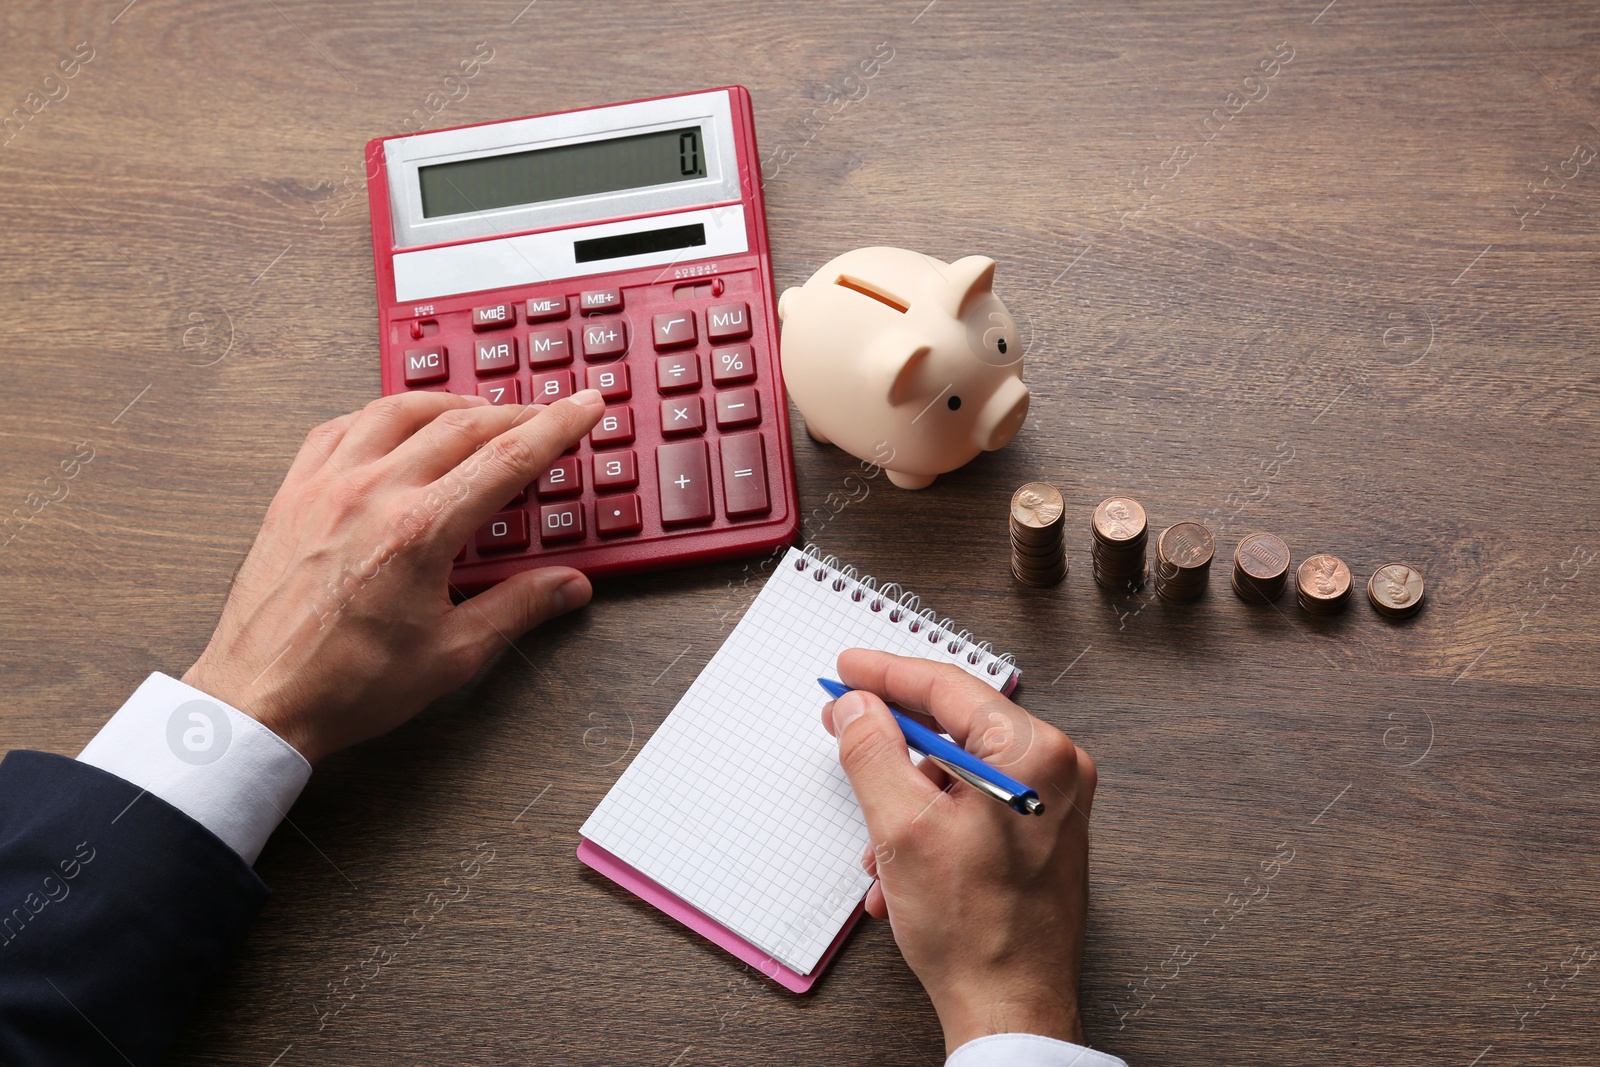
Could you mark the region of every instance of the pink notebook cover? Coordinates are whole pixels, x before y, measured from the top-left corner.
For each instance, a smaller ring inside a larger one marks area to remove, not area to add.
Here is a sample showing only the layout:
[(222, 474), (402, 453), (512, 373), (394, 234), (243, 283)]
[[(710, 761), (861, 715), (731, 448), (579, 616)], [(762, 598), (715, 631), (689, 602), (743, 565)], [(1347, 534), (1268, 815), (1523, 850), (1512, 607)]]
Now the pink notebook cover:
[(801, 974), (787, 967), (596, 844), (582, 838), (577, 851), (578, 858), (590, 867), (751, 966), (767, 977), (795, 993), (807, 993), (835, 956), (863, 912), (859, 905), (810, 974)]

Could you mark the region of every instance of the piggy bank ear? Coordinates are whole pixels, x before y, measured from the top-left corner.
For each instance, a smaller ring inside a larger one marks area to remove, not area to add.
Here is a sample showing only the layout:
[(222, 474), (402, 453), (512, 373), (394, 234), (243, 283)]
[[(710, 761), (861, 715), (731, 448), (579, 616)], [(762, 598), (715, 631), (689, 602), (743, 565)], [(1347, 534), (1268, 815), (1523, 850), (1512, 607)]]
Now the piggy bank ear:
[(943, 302), (945, 308), (953, 318), (963, 318), (974, 301), (992, 292), (995, 261), (985, 256), (974, 255), (962, 258), (941, 271), (947, 281), (944, 291)]
[(863, 356), (867, 376), (877, 396), (885, 398), (892, 407), (903, 404), (914, 395), (919, 370), (931, 352), (931, 347), (906, 331), (890, 330), (883, 333), (867, 347)]

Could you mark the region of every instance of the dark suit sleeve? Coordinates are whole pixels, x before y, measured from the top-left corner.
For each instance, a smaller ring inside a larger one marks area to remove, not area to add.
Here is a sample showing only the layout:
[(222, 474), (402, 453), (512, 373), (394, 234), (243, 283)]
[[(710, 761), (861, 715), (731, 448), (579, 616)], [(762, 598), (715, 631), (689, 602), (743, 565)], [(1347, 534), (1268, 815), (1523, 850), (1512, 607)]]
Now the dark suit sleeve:
[(235, 851), (183, 812), (114, 775), (64, 756), (13, 750), (0, 764), (0, 1064), (153, 1065), (162, 1062), (200, 989), (216, 975), (270, 895), (267, 887)]

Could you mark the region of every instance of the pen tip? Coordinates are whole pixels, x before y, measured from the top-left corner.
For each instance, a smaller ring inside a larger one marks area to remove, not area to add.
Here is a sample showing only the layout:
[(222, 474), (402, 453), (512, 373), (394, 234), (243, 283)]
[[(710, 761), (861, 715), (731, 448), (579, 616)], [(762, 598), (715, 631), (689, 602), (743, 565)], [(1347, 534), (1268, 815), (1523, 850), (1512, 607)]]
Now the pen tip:
[(1036, 797), (1027, 797), (1024, 802), (1024, 806), (1028, 814), (1037, 815), (1042, 815), (1045, 811), (1045, 805)]

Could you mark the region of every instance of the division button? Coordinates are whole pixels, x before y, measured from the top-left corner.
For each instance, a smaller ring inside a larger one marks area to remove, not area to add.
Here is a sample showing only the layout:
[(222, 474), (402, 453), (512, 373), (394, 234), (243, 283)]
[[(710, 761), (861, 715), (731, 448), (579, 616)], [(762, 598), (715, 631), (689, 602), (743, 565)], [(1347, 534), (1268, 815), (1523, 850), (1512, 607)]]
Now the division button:
[(639, 496), (634, 494), (602, 498), (596, 502), (596, 530), (602, 536), (636, 533), (642, 528), (642, 510)]
[(663, 435), (671, 435), (703, 432), (705, 428), (704, 408), (700, 396), (687, 396), (683, 397), (665, 399), (660, 402), (660, 414)]
[(660, 356), (656, 362), (658, 390), (664, 393), (700, 388), (701, 380), (698, 359), (693, 351)]
[(725, 504), (726, 513), (733, 517), (770, 511), (762, 436), (758, 431), (724, 436), (720, 443)]
[(708, 337), (711, 341), (736, 340), (751, 336), (750, 315), (748, 305), (745, 301), (727, 304), (713, 305), (707, 309)]
[(697, 340), (697, 333), (694, 312), (690, 307), (657, 314), (653, 318), (653, 342), (656, 349), (666, 349), (692, 344)]
[(565, 295), (549, 295), (528, 299), (525, 308), (526, 321), (530, 323), (565, 318), (568, 314), (568, 303)]
[(569, 363), (572, 359), (569, 331), (564, 327), (529, 332), (526, 341), (529, 367), (551, 366)]
[(515, 308), (510, 302), (491, 305), (472, 308), (472, 318), (471, 323), (473, 330), (477, 331), (493, 329), (515, 325)]
[(446, 348), (440, 344), (423, 348), (416, 348), (405, 350), (402, 355), (405, 384), (411, 386), (427, 384), (448, 379), (448, 365)]
[(498, 513), (479, 529), (475, 539), (476, 547), (479, 552), (495, 552), (516, 550), (526, 548), (530, 542), (527, 513), (519, 510)]
[(663, 523), (668, 525), (710, 520), (713, 514), (710, 489), (708, 447), (703, 439), (656, 446), (659, 496)]
[(718, 427), (723, 429), (754, 424), (760, 421), (759, 399), (755, 389), (747, 387), (719, 392), (716, 396), (716, 418)]

